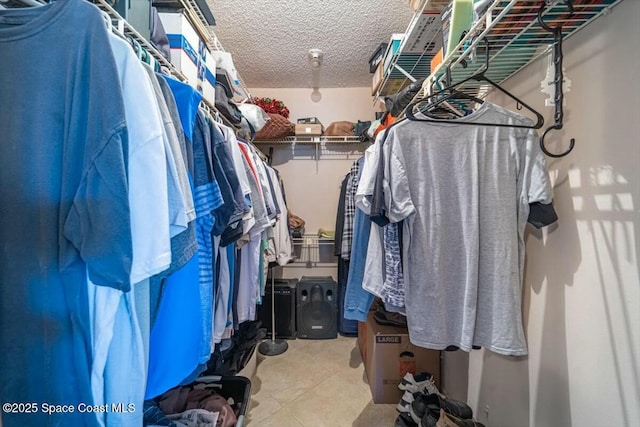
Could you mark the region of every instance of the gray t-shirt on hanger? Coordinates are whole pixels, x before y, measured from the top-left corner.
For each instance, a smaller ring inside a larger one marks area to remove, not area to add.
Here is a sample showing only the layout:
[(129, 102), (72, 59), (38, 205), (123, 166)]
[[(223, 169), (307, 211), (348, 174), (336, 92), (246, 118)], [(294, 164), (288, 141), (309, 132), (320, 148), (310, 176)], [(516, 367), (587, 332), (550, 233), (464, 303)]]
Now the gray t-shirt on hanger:
[(476, 112), (459, 120), (440, 123), (409, 121), (391, 129), (385, 147), (385, 173), (383, 185), (389, 219), (394, 223), (405, 219), (404, 271), (408, 278), (406, 290), (406, 309), (411, 340), (415, 345), (442, 350), (453, 344), (468, 352), (474, 344), (505, 355), (527, 355), (527, 347), (522, 324), (521, 297), (524, 262), (524, 231), (529, 212), (529, 204), (534, 202), (551, 203), (552, 195), (545, 159), (538, 145), (536, 131), (529, 129), (465, 125), (458, 125), (458, 121), (530, 125), (528, 118), (486, 102)]

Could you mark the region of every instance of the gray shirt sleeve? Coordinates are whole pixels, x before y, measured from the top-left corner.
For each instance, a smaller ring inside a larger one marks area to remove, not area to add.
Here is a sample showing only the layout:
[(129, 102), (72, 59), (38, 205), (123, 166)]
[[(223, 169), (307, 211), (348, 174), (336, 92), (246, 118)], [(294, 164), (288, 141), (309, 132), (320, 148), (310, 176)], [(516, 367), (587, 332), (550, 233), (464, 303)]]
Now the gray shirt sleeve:
[(548, 204), (552, 202), (553, 195), (548, 174), (546, 159), (539, 146), (536, 130), (530, 129), (527, 133), (526, 151), (523, 157), (524, 166), (521, 175), (523, 182), (523, 193), (521, 196), (526, 198), (527, 203), (541, 202), (539, 203)]
[(522, 204), (527, 204), (529, 209), (527, 221), (538, 228), (544, 227), (557, 221), (558, 217), (552, 204), (553, 194), (546, 163), (546, 158), (539, 147), (537, 133), (532, 129), (527, 132), (526, 138), (525, 151), (521, 157), (521, 163), (520, 178), (522, 182), (521, 193)]
[(385, 204), (387, 208), (387, 215), (390, 222), (399, 222), (407, 218), (416, 212), (416, 208), (411, 197), (409, 182), (405, 169), (403, 155), (401, 150), (397, 149), (394, 132), (388, 139), (386, 143), (383, 147), (383, 153), (386, 160), (384, 164), (382, 184)]

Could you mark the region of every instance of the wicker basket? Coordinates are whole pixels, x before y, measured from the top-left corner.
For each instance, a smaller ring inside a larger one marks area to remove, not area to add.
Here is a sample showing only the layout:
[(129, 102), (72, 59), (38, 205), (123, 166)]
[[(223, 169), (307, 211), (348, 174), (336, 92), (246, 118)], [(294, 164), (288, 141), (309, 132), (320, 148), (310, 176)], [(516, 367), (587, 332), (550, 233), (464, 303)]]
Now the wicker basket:
[(268, 113), (270, 118), (259, 132), (256, 133), (255, 140), (271, 140), (283, 138), (294, 134), (295, 124), (291, 123), (284, 117), (278, 114)]

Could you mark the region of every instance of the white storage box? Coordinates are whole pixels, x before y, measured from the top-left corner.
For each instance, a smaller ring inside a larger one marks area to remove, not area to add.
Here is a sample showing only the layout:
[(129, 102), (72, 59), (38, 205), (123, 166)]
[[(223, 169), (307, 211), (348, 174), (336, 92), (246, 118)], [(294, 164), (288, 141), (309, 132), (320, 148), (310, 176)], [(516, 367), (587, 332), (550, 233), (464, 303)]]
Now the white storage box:
[(211, 104), (215, 102), (216, 73), (216, 61), (213, 55), (207, 49), (205, 60), (205, 64), (203, 84), (203, 94), (206, 99), (210, 100)]
[(442, 24), (439, 10), (435, 9), (425, 9), (420, 16), (405, 43), (402, 54), (424, 54), (433, 57), (442, 46), (442, 41), (441, 30)]
[(385, 75), (391, 63), (394, 56), (398, 54), (401, 43), (404, 37), (404, 33), (394, 33), (391, 37), (384, 61), (384, 68), (383, 68)]
[[(215, 61), (215, 66), (224, 70), (232, 81), (231, 83), (234, 87), (231, 89), (235, 92), (240, 83), (237, 71), (234, 64), (231, 53), (222, 51), (211, 51), (211, 56)], [(215, 67), (213, 69), (215, 75)]]
[(215, 101), (215, 60), (202, 40), (185, 15), (181, 13), (164, 13), (159, 14), (169, 40), (171, 51), (171, 61), (174, 66), (185, 75), (189, 83), (200, 92), (212, 103)]

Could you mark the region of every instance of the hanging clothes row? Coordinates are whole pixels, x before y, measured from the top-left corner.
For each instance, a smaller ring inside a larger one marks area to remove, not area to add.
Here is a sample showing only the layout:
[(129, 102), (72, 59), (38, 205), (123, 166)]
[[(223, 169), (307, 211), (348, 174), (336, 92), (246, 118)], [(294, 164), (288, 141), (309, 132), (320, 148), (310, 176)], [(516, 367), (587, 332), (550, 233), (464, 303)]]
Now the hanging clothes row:
[[(3, 426), (46, 425), (143, 425), (143, 399), (154, 397), (198, 375), (205, 367), (215, 346), (223, 343), (243, 322), (255, 319), (255, 307), (265, 283), (264, 266), (271, 262), (287, 264), (292, 254), (283, 184), (277, 172), (263, 162), (252, 145), (236, 138), (233, 130), (218, 123), (201, 106), (202, 96), (187, 84), (156, 72), (138, 59), (128, 42), (107, 30), (100, 10), (84, 0), (59, 0), (37, 8), (0, 10), (0, 79), (0, 98), (7, 107), (0, 110), (0, 127), (3, 137), (0, 146), (0, 278), (0, 399), (4, 402), (33, 402), (34, 411), (3, 414)], [(124, 403), (123, 410), (113, 411), (111, 404)]]
[(355, 211), (356, 209), (354, 196), (357, 189), (360, 168), (363, 162), (363, 157), (354, 162), (349, 172), (344, 178), (341, 184), (336, 220), (334, 246), (334, 254), (337, 258), (337, 269), (339, 296), (338, 303), (339, 307), (338, 330), (344, 335), (357, 335), (358, 331), (358, 323), (353, 320), (346, 319), (344, 315), (344, 303), (350, 266), (350, 262), (353, 239), (353, 231)]
[(477, 110), (464, 117), (448, 120), (428, 119), (422, 112), (393, 125), (379, 134), (374, 145), (367, 149), (355, 195), (356, 211), (348, 283), (344, 309), (346, 318), (364, 321), (375, 296), (383, 300), (386, 311), (406, 314), (411, 342), (417, 346), (441, 350), (484, 348), (506, 355), (526, 355), (527, 351), (522, 324), (521, 303), (524, 257), (524, 232), (527, 221), (539, 228), (557, 221), (552, 202), (552, 192), (544, 156), (539, 147), (535, 130), (524, 128), (533, 124), (530, 119), (485, 101)]

